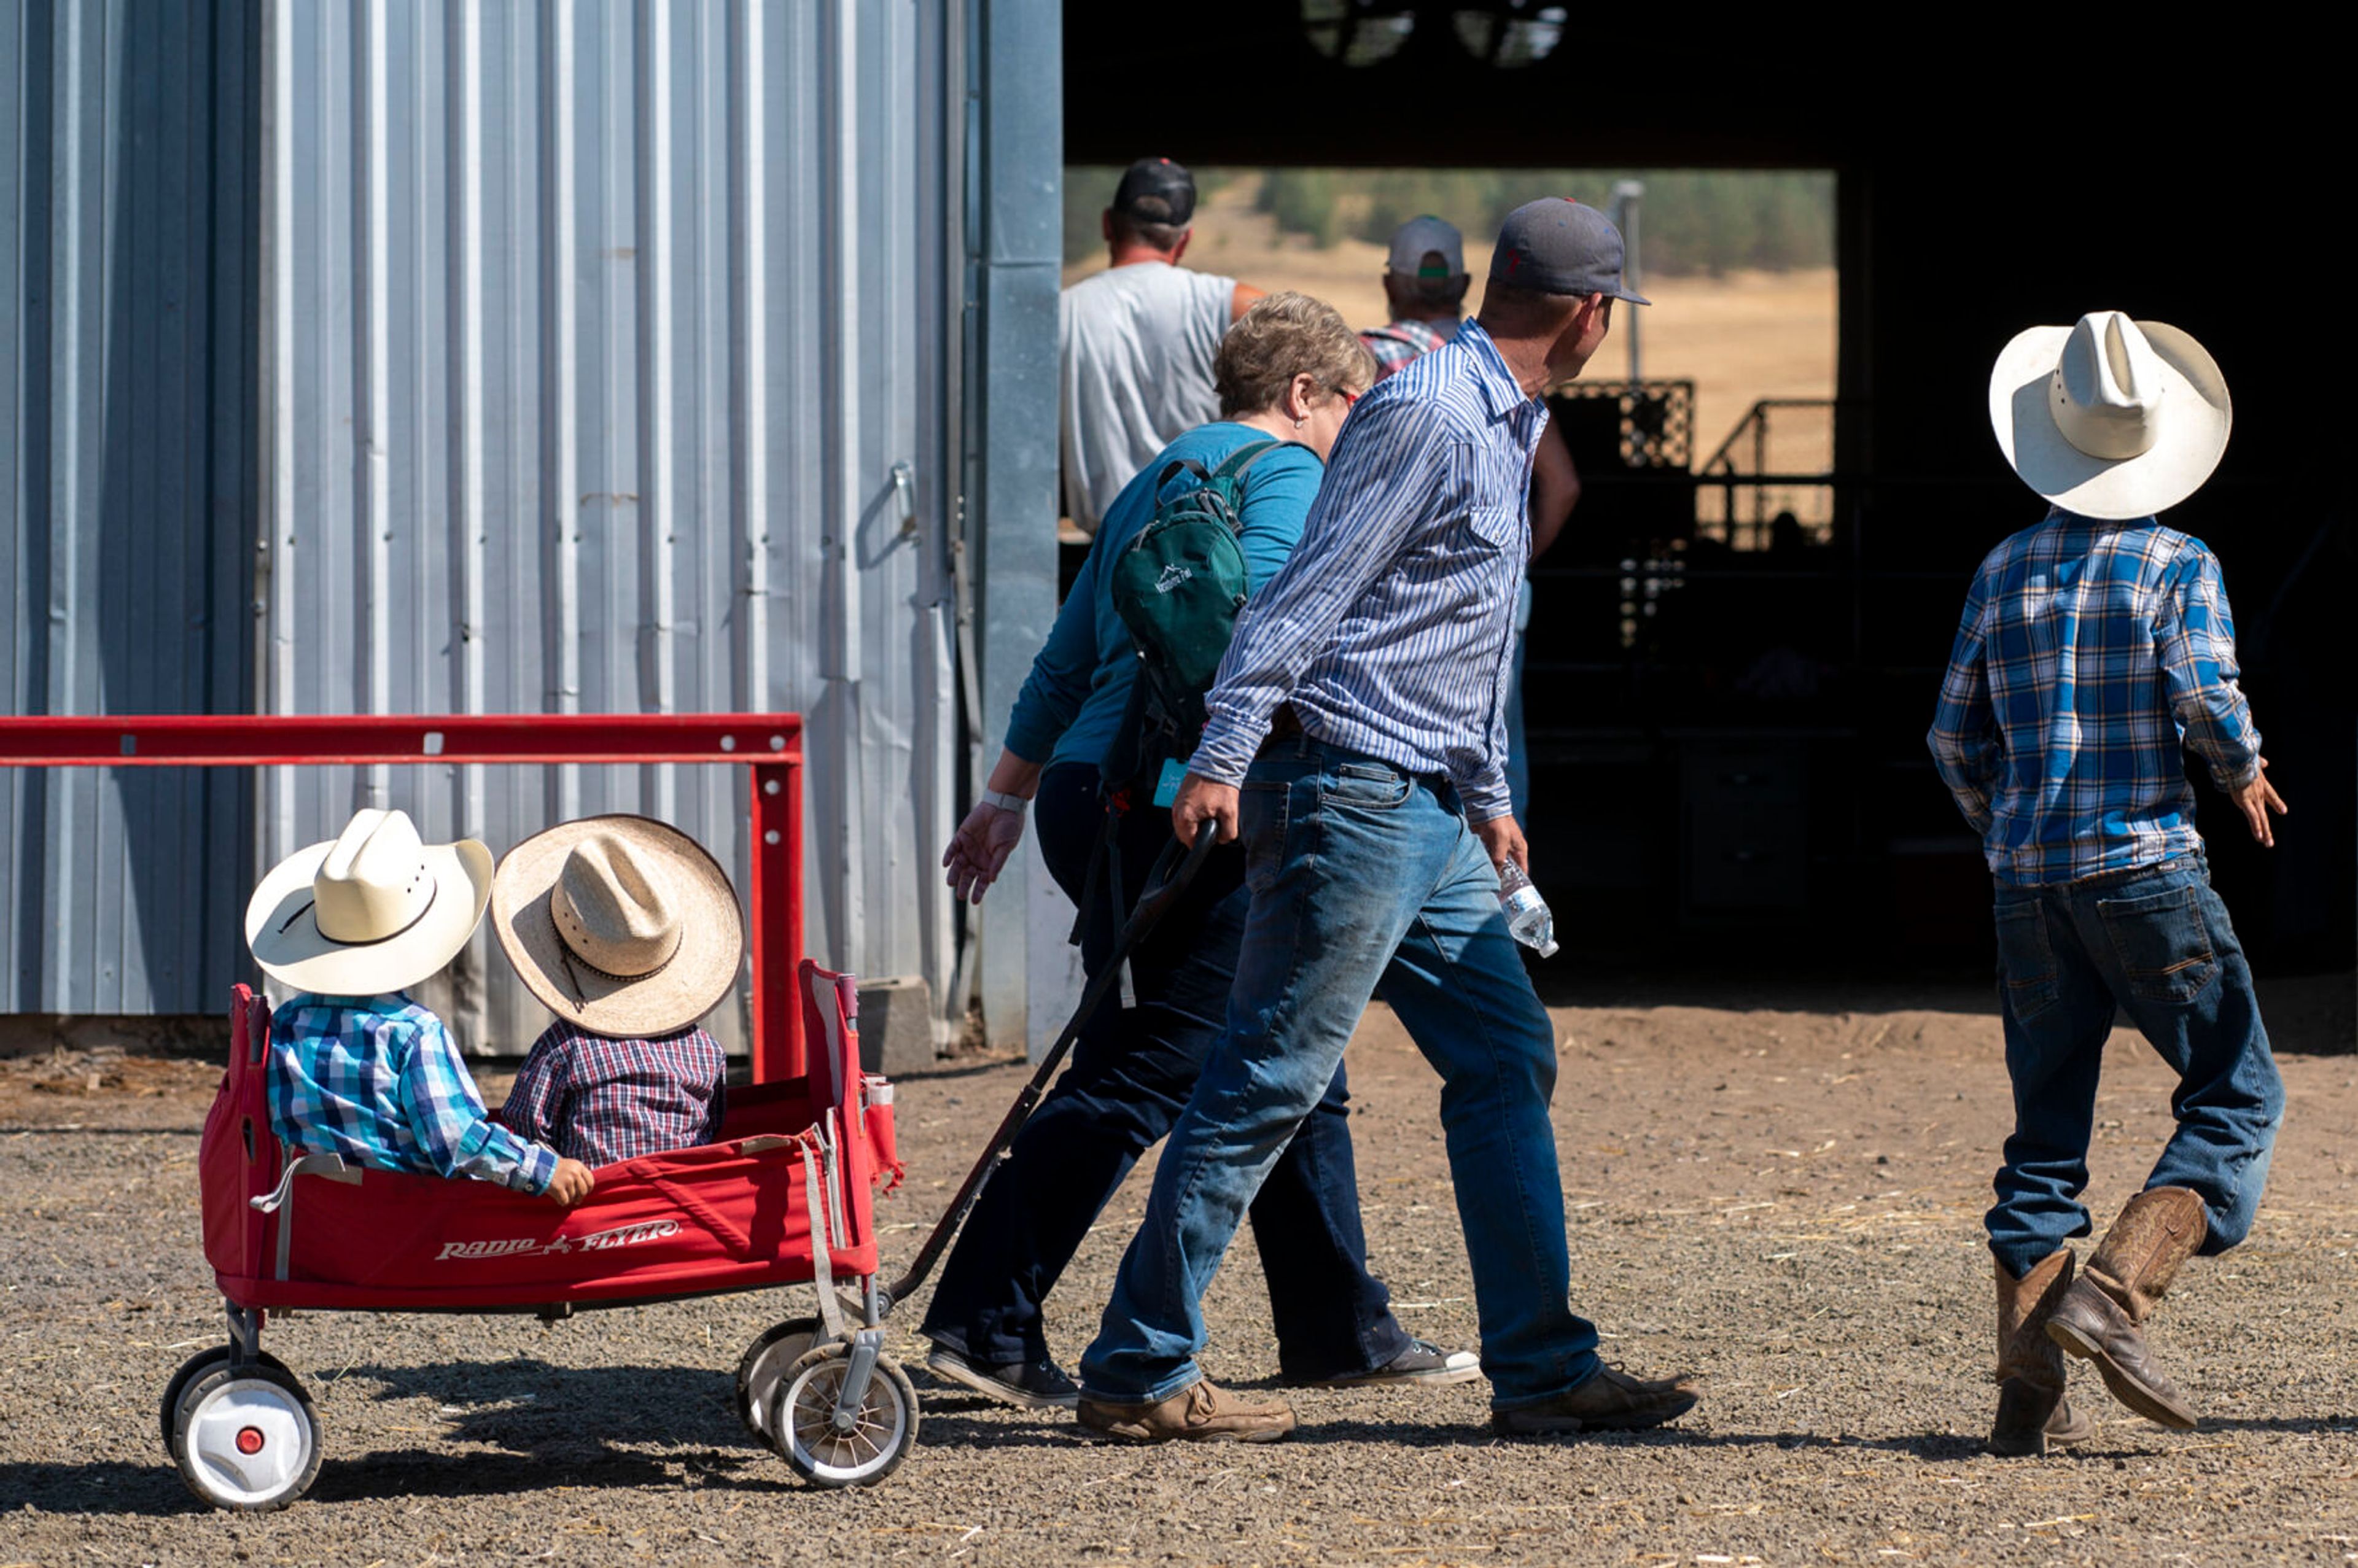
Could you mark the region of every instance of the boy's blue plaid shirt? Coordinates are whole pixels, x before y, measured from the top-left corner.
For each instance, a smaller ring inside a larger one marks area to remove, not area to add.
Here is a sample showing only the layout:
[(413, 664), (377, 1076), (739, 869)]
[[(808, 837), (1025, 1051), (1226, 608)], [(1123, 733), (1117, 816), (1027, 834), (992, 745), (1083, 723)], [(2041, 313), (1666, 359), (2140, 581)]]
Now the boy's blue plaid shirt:
[(556, 1170), (557, 1154), (489, 1119), (481, 1098), (439, 1017), (398, 993), (352, 999), (304, 994), (295, 996), (275, 1012), (270, 1028), (270, 1099), (274, 1131), (284, 1145), (341, 1155), (350, 1162), (422, 1174), (475, 1177), (531, 1194), (544, 1193)]
[(2237, 681), (2232, 617), (2217, 559), (2201, 542), (2149, 519), (2120, 524), (2093, 521), (2059, 511), (1998, 546), (1983, 562), (1968, 596), (1928, 741), (1942, 776), (1983, 841), (1990, 868), (2001, 881), (2019, 885), (2049, 884), (2161, 861), (2201, 849), (2182, 752), (2195, 752), (2223, 791), (2246, 784), (2259, 771), (2260, 739)]

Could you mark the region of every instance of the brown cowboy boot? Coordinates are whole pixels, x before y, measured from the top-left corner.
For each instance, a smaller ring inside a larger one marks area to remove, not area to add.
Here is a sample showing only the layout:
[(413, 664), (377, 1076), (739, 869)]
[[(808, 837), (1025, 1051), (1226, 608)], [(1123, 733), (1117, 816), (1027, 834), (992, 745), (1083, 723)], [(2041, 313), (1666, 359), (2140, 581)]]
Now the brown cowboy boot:
[(2132, 1198), (2047, 1323), (2046, 1334), (2069, 1355), (2094, 1362), (2113, 1395), (2131, 1410), (2166, 1426), (2191, 1430), (2198, 1418), (2182, 1395), (2152, 1364), (2140, 1327), (2160, 1301), (2182, 1263), (2199, 1249), (2207, 1235), (2207, 1215), (2199, 1195), (2179, 1186), (2147, 1189)]
[(2068, 1249), (2058, 1249), (2016, 1281), (2002, 1263), (1994, 1263), (1997, 1299), (1997, 1364), (1994, 1379), (2002, 1385), (1996, 1415), (1986, 1446), (1992, 1454), (2003, 1456), (2042, 1456), (2050, 1445), (2081, 1443), (2095, 1435), (2094, 1422), (2071, 1408), (2065, 1394), (2066, 1366), (2061, 1348), (2045, 1336), (2045, 1324), (2072, 1281), (2073, 1256)]

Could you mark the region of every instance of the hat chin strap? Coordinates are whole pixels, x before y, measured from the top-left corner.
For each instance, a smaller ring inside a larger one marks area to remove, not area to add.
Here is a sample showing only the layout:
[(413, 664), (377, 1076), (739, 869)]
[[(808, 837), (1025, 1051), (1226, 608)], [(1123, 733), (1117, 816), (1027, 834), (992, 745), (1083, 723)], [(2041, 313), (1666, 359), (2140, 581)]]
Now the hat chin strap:
[(603, 969), (575, 951), (559, 927), (559, 954), (563, 962), (578, 1004), (585, 1006), (589, 1004), (575, 964), (609, 981), (626, 985), (650, 979), (664, 972), (686, 946), (684, 939), (674, 944), (671, 953), (654, 968), (636, 975), (621, 975)]

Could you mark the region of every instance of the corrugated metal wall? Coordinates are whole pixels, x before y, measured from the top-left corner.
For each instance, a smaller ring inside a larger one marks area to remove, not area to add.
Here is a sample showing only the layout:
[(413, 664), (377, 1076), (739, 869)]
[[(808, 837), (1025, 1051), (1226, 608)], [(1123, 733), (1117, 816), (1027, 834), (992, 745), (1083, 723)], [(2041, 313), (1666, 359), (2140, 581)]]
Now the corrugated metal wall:
[[(956, 386), (984, 371), (967, 322), (970, 27), (984, 0), (334, 0), (157, 6), (128, 0), (0, 0), (0, 677), (14, 712), (801, 710), (809, 767), (808, 949), (866, 975), (923, 974), (952, 1011), (955, 918), (934, 860), (952, 825), (960, 748), (948, 546), (962, 439)], [(431, 837), (478, 834), (500, 849), (555, 819), (639, 809), (678, 822), (743, 873), (742, 775), (722, 769), (282, 771), (267, 776), (0, 773), (5, 1011), (212, 1011), (245, 963), (236, 921), (255, 870), (375, 802), (407, 806)], [(481, 936), (433, 1000), (472, 1044), (520, 1049), (545, 1021)], [(1053, 449), (1053, 407), (1029, 387), (1013, 448)], [(1053, 49), (1053, 5), (1009, 0), (1032, 27)], [(1018, 203), (1054, 211), (1054, 169)]]
[[(952, 970), (949, 903), (932, 860), (948, 832), (957, 746), (941, 425), (946, 295), (941, 0), (478, 5), (467, 0), (357, 0), (268, 7), (263, 178), (266, 215), (262, 707), (283, 712), (800, 710), (806, 718), (813, 822), (806, 914), (810, 951), (864, 975), (925, 974), (943, 997)], [(641, 811), (679, 824), (743, 870), (742, 776), (726, 769), (638, 770), (285, 770), (263, 784), (260, 840), (270, 857), (330, 834), (357, 804), (405, 805), (433, 838), (471, 832), (502, 848), (553, 821), (593, 811)], [(471, 1040), (519, 1046), (545, 1020), (481, 935), (435, 1000)]]
[[(249, 19), (234, 6), (137, 5), (132, 0), (0, 0), (0, 697), (11, 713), (235, 712), (249, 707), (252, 409), (250, 192), (243, 181)], [(0, 1012), (171, 1013), (218, 1008), (243, 951), (222, 895), (248, 880), (251, 784), (241, 773), (0, 772)]]

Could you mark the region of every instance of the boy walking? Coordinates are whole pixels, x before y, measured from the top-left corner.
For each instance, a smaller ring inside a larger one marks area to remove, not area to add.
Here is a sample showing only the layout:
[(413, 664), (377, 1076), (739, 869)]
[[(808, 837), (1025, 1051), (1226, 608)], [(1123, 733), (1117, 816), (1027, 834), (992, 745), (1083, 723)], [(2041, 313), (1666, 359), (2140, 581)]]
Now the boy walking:
[[(2182, 752), (2191, 750), (2242, 812), (2255, 841), (2273, 847), (2269, 811), (2282, 815), (2234, 663), (2233, 623), (2217, 559), (2202, 543), (2156, 520), (2205, 481), (2224, 449), (2232, 406), (2215, 362), (2178, 329), (2107, 311), (2017, 335), (2000, 356), (1989, 389), (1992, 422), (2009, 464), (2051, 506), (2046, 520), (2000, 544), (1982, 563), (1967, 599), (1929, 741), (1941, 774), (1984, 842), (1994, 878), (2006, 1056), (2017, 1110), (1985, 1224), (1996, 1265), (1999, 1396), (1990, 1450), (2028, 1455), (2094, 1434), (2065, 1400), (2065, 1354), (2094, 1362), (2114, 1397), (2152, 1421), (2190, 1429), (2194, 1410), (2154, 1364), (2140, 1330), (2185, 1261), (2232, 1249), (2249, 1232), (2281, 1119), (2284, 1098), (2241, 946), (2209, 877)], [(2067, 1238), (2092, 1233), (2083, 1192), (2103, 1046), (2121, 1011), (2179, 1075), (2175, 1137), (2075, 1281)]]

